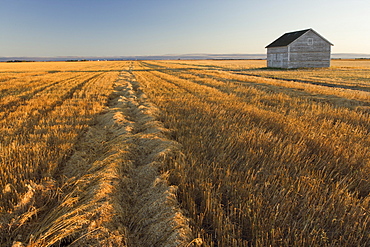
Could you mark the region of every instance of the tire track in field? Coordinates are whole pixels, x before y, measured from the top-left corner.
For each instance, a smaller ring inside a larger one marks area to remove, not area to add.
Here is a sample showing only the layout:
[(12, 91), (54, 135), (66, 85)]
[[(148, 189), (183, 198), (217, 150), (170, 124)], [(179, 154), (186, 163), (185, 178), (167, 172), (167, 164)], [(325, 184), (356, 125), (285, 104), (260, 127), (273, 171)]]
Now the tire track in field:
[(111, 95), (108, 107), (103, 114), (97, 117), (96, 124), (89, 129), (76, 146), (75, 151), (68, 161), (60, 169), (58, 180), (64, 193), (61, 201), (42, 217), (43, 219), (32, 232), (34, 246), (168, 246), (191, 246), (192, 235), (187, 220), (183, 215), (179, 207), (176, 196), (176, 187), (168, 185), (166, 167), (169, 163), (181, 158), (179, 144), (166, 138), (166, 130), (155, 118), (157, 109), (149, 103), (132, 74), (124, 71), (116, 82), (116, 91)]
[[(333, 88), (339, 90), (344, 90), (347, 92), (361, 93), (365, 94), (368, 93), (368, 87), (356, 86), (349, 86), (316, 81), (280, 78), (272, 76), (257, 75), (237, 70), (229, 70), (222, 67), (217, 67), (209, 68), (208, 71), (220, 71), (228, 73), (235, 76), (239, 75), (249, 77), (252, 81), (236, 79), (227, 79), (220, 76), (210, 75), (206, 73), (202, 73), (203, 70), (197, 73), (195, 69), (188, 70), (187, 68), (165, 69), (167, 67), (148, 63), (143, 63), (144, 66), (149, 65), (154, 70), (156, 65), (159, 68), (157, 71), (175, 75), (177, 74), (179, 78), (186, 79), (182, 75), (187, 74), (196, 76), (200, 78), (205, 78), (214, 79), (222, 82), (231, 83), (238, 85), (242, 85), (251, 87), (268, 92), (281, 93), (287, 94), (291, 97), (300, 97), (320, 103), (328, 103), (334, 105), (339, 104), (344, 107), (351, 109), (357, 109), (365, 113), (369, 112), (369, 107), (370, 103), (366, 99), (348, 98), (340, 95), (315, 92), (317, 93), (306, 91), (301, 88), (296, 88), (281, 86), (263, 82), (263, 83), (254, 81), (259, 78), (263, 80), (273, 80), (299, 83), (303, 85), (307, 84), (324, 88)], [(210, 85), (211, 86), (219, 89), (220, 88)], [(231, 90), (227, 87), (228, 92)], [(196, 83), (199, 83), (198, 79)]]
[[(358, 107), (358, 109), (368, 113), (368, 107), (370, 103), (364, 99), (348, 98), (344, 96), (339, 95), (316, 92), (317, 93), (306, 91), (301, 88), (286, 87), (283, 85), (276, 85), (270, 84), (267, 80), (280, 80), (280, 78), (273, 79), (273, 78), (262, 76), (258, 77), (267, 81), (263, 82), (253, 82), (246, 80), (231, 79), (226, 79), (220, 76), (192, 72), (188, 72), (187, 74), (196, 76), (200, 78), (207, 78), (216, 80), (227, 83), (232, 83), (236, 86), (241, 85), (255, 88), (259, 90), (262, 90), (268, 93), (282, 93), (288, 95), (293, 98), (304, 98), (315, 102), (322, 103), (326, 103), (334, 105), (340, 104), (343, 108), (344, 107), (351, 109)], [(291, 80), (285, 79), (285, 81), (292, 82), (303, 83), (296, 80)], [(245, 74), (228, 72), (232, 75), (243, 75)], [(316, 84), (311, 85), (325, 88), (326, 86)], [(215, 86), (208, 84), (209, 86), (220, 89), (220, 86)], [(252, 78), (257, 78), (257, 76), (244, 75)], [(356, 90), (342, 88), (342, 90), (351, 90), (356, 92)], [(230, 90), (228, 86), (225, 92), (229, 92)], [(180, 75), (179, 78), (186, 79)], [(201, 81), (196, 80), (198, 84)], [(232, 90), (233, 94), (236, 91)], [(357, 90), (358, 93), (362, 90)], [(203, 81), (202, 84), (206, 84)], [(365, 90), (363, 93), (367, 93)]]
[[(178, 70), (179, 71), (183, 71), (188, 70), (188, 66), (196, 66), (202, 68), (203, 70), (206, 68), (209, 70), (221, 71), (226, 72), (230, 72), (231, 74), (242, 75), (259, 78), (268, 79), (272, 79), (290, 82), (295, 82), (314, 85), (318, 86), (322, 86), (332, 88), (336, 88), (354, 90), (368, 92), (370, 91), (370, 87), (362, 86), (355, 86), (336, 84), (337, 83), (324, 82), (315, 80), (290, 78), (284, 78), (271, 75), (261, 75), (253, 73), (247, 73), (248, 71), (252, 71), (257, 69), (249, 69), (245, 70), (241, 69), (230, 69), (220, 66), (212, 66), (192, 64), (174, 63), (185, 67), (183, 68), (169, 69), (174, 71)], [(166, 67), (162, 65), (154, 65), (149, 63), (144, 64), (150, 67), (151, 65), (154, 70), (155, 66), (165, 69)], [(256, 70), (261, 70), (264, 68), (260, 68)], [(273, 71), (274, 69), (268, 69)]]
[(290, 82), (296, 82), (321, 86), (332, 88), (337, 88), (353, 90), (368, 92), (370, 91), (370, 87), (356, 86), (352, 86), (336, 84), (332, 83), (315, 81), (311, 80), (291, 79), (278, 77), (274, 76), (260, 75), (250, 73), (240, 72), (232, 72), (235, 74), (244, 75), (248, 76), (253, 77), (268, 79), (272, 79)]
[[(307, 150), (307, 156), (317, 160), (322, 156), (321, 152), (322, 148), (320, 147), (325, 147), (325, 157), (337, 157), (337, 161), (330, 163), (321, 163), (321, 166), (325, 166), (327, 170), (334, 169), (338, 163), (346, 164), (347, 171), (360, 166), (359, 164), (355, 164), (347, 157), (352, 157), (338, 152), (337, 151), (336, 147), (325, 144), (325, 138), (322, 139), (309, 137), (304, 131), (300, 130), (295, 126), (288, 124), (293, 119), (278, 112), (273, 112), (255, 107), (249, 109), (247, 106), (252, 104), (245, 103), (245, 107), (237, 110), (230, 101), (241, 102), (239, 97), (234, 94), (229, 94), (217, 88), (205, 84), (201, 84), (174, 76), (174, 77), (179, 79), (177, 81), (167, 77), (174, 75), (163, 72), (150, 72), (153, 76), (162, 80), (199, 99), (204, 103), (218, 107), (228, 113), (228, 117), (237, 118), (243, 116), (248, 116), (250, 123), (257, 126), (260, 124), (266, 122), (270, 124), (262, 124), (261, 129), (265, 130), (262, 132), (269, 132), (283, 140), (286, 145), (292, 142), (303, 142)], [(342, 172), (334, 179), (331, 181), (338, 181), (346, 178), (346, 172)], [(355, 129), (361, 126), (360, 123), (352, 122), (348, 122)], [(366, 174), (361, 174), (356, 174), (356, 179), (361, 180)], [(201, 86), (201, 88), (192, 87), (191, 84)], [(368, 194), (368, 190), (363, 190), (362, 194)], [(348, 181), (349, 186), (354, 182)], [(361, 161), (361, 165), (364, 166), (366, 164)], [(307, 124), (307, 129), (312, 127)], [(303, 155), (302, 162), (306, 159)], [(356, 186), (352, 186), (352, 190), (354, 190)]]

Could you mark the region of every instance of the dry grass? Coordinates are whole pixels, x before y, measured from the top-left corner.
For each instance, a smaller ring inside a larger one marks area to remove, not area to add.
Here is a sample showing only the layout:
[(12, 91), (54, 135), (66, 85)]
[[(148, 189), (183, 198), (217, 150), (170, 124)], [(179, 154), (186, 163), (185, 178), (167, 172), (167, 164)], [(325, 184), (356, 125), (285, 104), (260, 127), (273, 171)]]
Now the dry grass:
[(193, 240), (186, 219), (179, 208), (175, 194), (176, 188), (168, 185), (164, 164), (170, 163), (177, 159), (177, 144), (165, 138), (166, 130), (155, 120), (156, 108), (149, 103), (130, 71), (132, 66), (130, 62), (86, 62), (82, 63), (49, 63), (1, 64), (3, 70), (1, 83), (0, 148), (0, 242), (2, 246), (140, 246), (184, 246)]
[[(141, 66), (154, 70), (135, 72), (153, 102), (157, 104), (162, 112), (162, 121), (173, 131), (173, 135), (183, 146), (186, 162), (173, 167), (172, 181), (179, 186), (179, 197), (193, 222), (193, 230), (211, 246), (364, 246), (369, 245), (370, 159), (369, 140), (369, 113), (363, 109), (368, 105), (368, 94), (366, 90), (343, 88), (336, 90), (325, 86), (296, 81), (289, 82), (268, 78), (240, 75), (240, 62), (234, 66), (232, 62), (226, 65), (215, 62), (144, 62)], [(329, 70), (302, 70), (270, 71), (254, 69), (250, 73), (268, 73), (298, 80), (305, 74), (315, 74), (318, 82), (324, 83)], [(341, 74), (341, 69), (331, 68), (329, 74)], [(352, 73), (348, 67), (346, 73)]]
[[(60, 170), (73, 151), (73, 147), (81, 135), (94, 120), (96, 114), (102, 111), (109, 95), (113, 89), (113, 83), (118, 74), (116, 71), (102, 72), (59, 71), (61, 63), (29, 63), (25, 64), (1, 64), (1, 71), (13, 71), (0, 74), (3, 81), (0, 86), (1, 94), (0, 131), (0, 171), (1, 175), (0, 184), (0, 205), (1, 223), (0, 227), (1, 235), (1, 243), (7, 245), (15, 241), (38, 243), (43, 239), (36, 237), (42, 227), (50, 227), (46, 223), (37, 227), (34, 225), (41, 222), (47, 211), (54, 207), (63, 214), (63, 210), (58, 208), (57, 204), (65, 194), (63, 190), (68, 186), (68, 182), (62, 185), (58, 179)], [(55, 220), (54, 227), (65, 228), (69, 221), (63, 221), (58, 224)], [(64, 234), (55, 234), (54, 238), (62, 239)], [(56, 240), (48, 239), (48, 243), (53, 244)], [(51, 226), (48, 231), (55, 231)]]
[(370, 246), (370, 141), (369, 137), (370, 123), (369, 61), (333, 61), (331, 69), (272, 70), (264, 68), (265, 61), (178, 61), (110, 62), (0, 63), (0, 242), (2, 246), (254, 246)]

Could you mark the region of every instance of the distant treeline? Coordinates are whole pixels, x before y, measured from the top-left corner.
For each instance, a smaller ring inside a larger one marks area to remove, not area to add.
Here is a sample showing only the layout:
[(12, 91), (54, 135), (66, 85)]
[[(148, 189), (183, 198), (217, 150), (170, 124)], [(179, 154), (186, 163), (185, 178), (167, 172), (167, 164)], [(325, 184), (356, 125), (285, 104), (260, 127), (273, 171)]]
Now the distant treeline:
[[(14, 63), (29, 62), (36, 62), (38, 61), (30, 60), (8, 60), (4, 62), (10, 63)], [(66, 60), (66, 62), (78, 62), (91, 61), (86, 59), (82, 59), (80, 60)]]
[(66, 60), (66, 62), (73, 62), (86, 61), (90, 61), (86, 59), (81, 59), (83, 60)]
[(34, 62), (36, 61), (26, 60), (9, 60), (5, 62), (11, 63), (26, 62)]
[(332, 58), (332, 60), (370, 60), (370, 58)]

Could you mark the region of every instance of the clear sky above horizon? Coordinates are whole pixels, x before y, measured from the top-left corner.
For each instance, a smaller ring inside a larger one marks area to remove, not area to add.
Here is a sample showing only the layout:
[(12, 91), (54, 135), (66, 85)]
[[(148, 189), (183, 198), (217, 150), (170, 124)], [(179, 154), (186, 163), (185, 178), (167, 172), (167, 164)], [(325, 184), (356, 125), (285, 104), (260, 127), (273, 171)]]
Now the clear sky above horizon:
[(249, 54), (265, 53), (265, 46), (286, 32), (312, 28), (334, 44), (333, 53), (370, 53), (370, 0), (312, 0), (308, 1), (286, 0), (120, 0), (0, 0), (0, 57), (23, 56), (115, 56), (214, 53), (218, 54), (235, 53)]

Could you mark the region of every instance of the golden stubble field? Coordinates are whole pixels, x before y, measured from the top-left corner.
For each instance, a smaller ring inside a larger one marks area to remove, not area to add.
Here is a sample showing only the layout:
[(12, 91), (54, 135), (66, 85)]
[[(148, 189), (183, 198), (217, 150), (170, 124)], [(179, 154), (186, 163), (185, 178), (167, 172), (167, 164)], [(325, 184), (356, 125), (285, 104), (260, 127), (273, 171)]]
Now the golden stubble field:
[(255, 60), (177, 61), (43, 62), (37, 63), (0, 63), (0, 246), (365, 246), (370, 245), (370, 136), (370, 60), (333, 60), (331, 68), (319, 69), (274, 70), (265, 68), (267, 62)]

